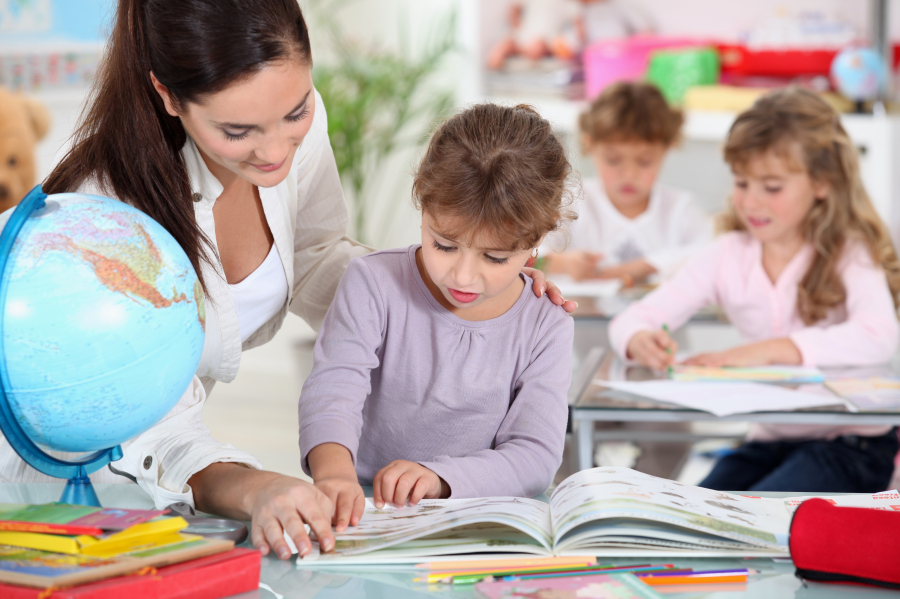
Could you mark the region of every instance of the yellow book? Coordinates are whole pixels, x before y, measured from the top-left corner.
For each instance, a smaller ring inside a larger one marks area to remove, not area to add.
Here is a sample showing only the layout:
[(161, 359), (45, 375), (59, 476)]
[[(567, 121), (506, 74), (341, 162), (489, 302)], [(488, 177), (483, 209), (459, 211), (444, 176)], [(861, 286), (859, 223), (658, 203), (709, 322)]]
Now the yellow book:
[(22, 532), (0, 531), (0, 545), (6, 545), (72, 555), (89, 555), (99, 557), (111, 557), (128, 552), (197, 539), (195, 535), (182, 535), (178, 532), (189, 525), (181, 516), (156, 520), (136, 525), (102, 539), (88, 535), (71, 536)]
[(82, 555), (106, 559), (136, 552), (149, 550), (171, 545), (191, 542), (203, 538), (197, 535), (183, 534), (176, 532), (159, 535), (155, 535), (151, 538), (143, 537), (134, 537), (120, 540), (114, 544), (103, 542), (98, 543), (82, 548)]
[(95, 538), (87, 535), (77, 536), (70, 536), (23, 532), (1, 531), (0, 536), (0, 545), (7, 545), (24, 548), (74, 555), (81, 554), (81, 542), (93, 542)]
[(182, 530), (189, 525), (182, 517), (160, 519), (136, 525), (102, 539), (94, 537), (87, 537), (81, 540), (81, 554), (99, 557), (109, 557), (141, 549), (156, 547), (195, 538), (191, 535), (180, 535), (178, 531)]

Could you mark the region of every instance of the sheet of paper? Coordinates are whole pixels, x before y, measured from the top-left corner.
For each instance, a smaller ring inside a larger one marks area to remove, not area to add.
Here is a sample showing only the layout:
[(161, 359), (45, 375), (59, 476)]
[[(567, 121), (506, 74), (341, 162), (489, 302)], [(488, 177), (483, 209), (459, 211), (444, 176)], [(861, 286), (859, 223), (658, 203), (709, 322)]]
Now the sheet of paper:
[(792, 390), (768, 384), (733, 382), (680, 382), (664, 380), (634, 382), (630, 381), (616, 381), (594, 380), (598, 385), (644, 397), (712, 413), (718, 416), (765, 411), (782, 411), (810, 407), (844, 404), (840, 397)]
[(794, 366), (777, 366), (753, 367), (712, 367), (690, 366), (676, 366), (670, 380), (681, 382), (749, 382), (772, 383), (822, 383), (825, 379), (823, 373), (817, 368)]
[(900, 410), (900, 377), (872, 377), (870, 378), (845, 378), (827, 381), (826, 386), (836, 393), (845, 398), (861, 411), (895, 411)]

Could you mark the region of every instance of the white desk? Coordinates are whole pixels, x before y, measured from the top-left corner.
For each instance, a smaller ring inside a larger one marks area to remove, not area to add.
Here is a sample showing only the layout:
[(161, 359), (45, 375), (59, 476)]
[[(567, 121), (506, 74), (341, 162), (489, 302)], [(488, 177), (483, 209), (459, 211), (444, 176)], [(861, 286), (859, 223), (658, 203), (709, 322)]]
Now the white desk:
[[(269, 556), (262, 559), (260, 590), (237, 595), (232, 599), (417, 599), (436, 598), (469, 599), (477, 597), (472, 587), (462, 588), (445, 585), (432, 585), (411, 582), (419, 573), (404, 571), (389, 571), (382, 568), (311, 569), (295, 567), (293, 560), (285, 561)], [(706, 589), (702, 591), (671, 594), (672, 599), (733, 599), (739, 597), (758, 599), (844, 599), (851, 597), (865, 599), (896, 599), (900, 596), (897, 592), (880, 589), (841, 585), (810, 584), (806, 587), (795, 577), (793, 564), (786, 560), (758, 559), (670, 559), (665, 562), (696, 569), (751, 568), (761, 570), (746, 586), (736, 585), (724, 590)], [(44, 503), (58, 500), (63, 488), (61, 484), (0, 484), (0, 503)], [(100, 484), (95, 486), (99, 498), (105, 506), (140, 509), (153, 507), (148, 496), (135, 484)], [(646, 563), (646, 559), (617, 559), (608, 561), (621, 565)], [(765, 496), (784, 497), (786, 493), (761, 493)]]

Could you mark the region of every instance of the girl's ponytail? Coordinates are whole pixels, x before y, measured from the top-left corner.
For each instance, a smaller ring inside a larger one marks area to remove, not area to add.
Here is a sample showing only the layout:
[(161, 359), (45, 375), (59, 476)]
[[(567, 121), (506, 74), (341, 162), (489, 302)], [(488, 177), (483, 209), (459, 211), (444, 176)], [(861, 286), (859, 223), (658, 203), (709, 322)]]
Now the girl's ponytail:
[(181, 152), (187, 138), (179, 118), (169, 115), (150, 78), (151, 71), (167, 89), (178, 107), (216, 92), (274, 62), (294, 58), (311, 65), (309, 40), (305, 22), (296, 0), (119, 0), (112, 32), (91, 93), (69, 151), (43, 184), (47, 193), (73, 191), (86, 181), (95, 180), (100, 188), (148, 214), (168, 230), (185, 251), (205, 288), (200, 262), (211, 263), (216, 248), (196, 223), (190, 181)]

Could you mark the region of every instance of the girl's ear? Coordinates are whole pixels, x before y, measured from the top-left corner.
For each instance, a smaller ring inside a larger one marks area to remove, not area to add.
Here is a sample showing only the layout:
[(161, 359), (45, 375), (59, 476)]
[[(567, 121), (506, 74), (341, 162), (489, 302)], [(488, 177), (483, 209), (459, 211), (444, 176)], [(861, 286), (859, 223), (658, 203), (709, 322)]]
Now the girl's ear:
[(590, 135), (586, 133), (582, 133), (580, 139), (582, 151), (585, 155), (591, 151), (593, 145), (593, 141), (590, 136)]
[(816, 200), (824, 200), (828, 197), (831, 192), (831, 185), (826, 181), (817, 181), (813, 180), (813, 187), (814, 195)]
[(168, 90), (155, 76), (151, 70), (150, 73), (150, 77), (153, 86), (162, 99), (167, 113), (174, 117), (180, 116), (175, 108), (175, 105)]

